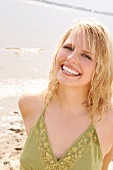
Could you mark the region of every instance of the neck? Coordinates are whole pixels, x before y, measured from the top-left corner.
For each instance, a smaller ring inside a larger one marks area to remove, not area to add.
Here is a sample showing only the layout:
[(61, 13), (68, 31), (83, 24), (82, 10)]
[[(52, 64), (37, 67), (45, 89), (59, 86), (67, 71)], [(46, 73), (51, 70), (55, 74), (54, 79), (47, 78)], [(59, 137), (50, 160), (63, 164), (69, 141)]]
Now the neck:
[(85, 110), (85, 108), (83, 104), (84, 103), (86, 102), (88, 94), (88, 90), (84, 87), (83, 88), (79, 87), (81, 88), (69, 87), (65, 87), (61, 85), (59, 85), (57, 92), (58, 102), (60, 106), (65, 113), (68, 112), (66, 113), (70, 112), (74, 113), (77, 112), (78, 114), (78, 110), (80, 112), (84, 110)]

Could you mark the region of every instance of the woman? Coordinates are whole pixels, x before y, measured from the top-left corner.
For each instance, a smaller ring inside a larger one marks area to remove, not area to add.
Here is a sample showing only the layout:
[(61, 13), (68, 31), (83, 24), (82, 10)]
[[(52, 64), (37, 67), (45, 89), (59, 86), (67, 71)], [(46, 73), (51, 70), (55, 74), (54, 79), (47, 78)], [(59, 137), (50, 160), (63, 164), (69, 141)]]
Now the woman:
[(113, 157), (113, 110), (111, 101), (112, 93), (113, 67), (113, 53), (112, 40), (110, 35), (106, 28), (101, 24), (92, 20), (84, 20), (80, 19), (75, 25), (68, 29), (61, 39), (58, 46), (50, 73), (48, 88), (42, 92), (36, 93), (27, 93), (22, 96), (19, 101), (19, 106), (25, 125), (28, 138), (20, 158), (21, 170), (31, 170), (29, 169), (38, 170), (107, 170), (109, 164)]

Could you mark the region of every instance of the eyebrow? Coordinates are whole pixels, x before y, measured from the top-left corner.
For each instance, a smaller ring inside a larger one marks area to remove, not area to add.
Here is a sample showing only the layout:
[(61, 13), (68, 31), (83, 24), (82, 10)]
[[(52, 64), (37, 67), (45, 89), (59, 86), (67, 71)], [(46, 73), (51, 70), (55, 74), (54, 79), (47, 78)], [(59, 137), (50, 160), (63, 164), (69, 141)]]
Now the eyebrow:
[(72, 44), (67, 42), (63, 42), (65, 43), (62, 45), (67, 45), (72, 46)]
[(91, 52), (83, 50), (82, 51), (84, 52), (91, 55)]

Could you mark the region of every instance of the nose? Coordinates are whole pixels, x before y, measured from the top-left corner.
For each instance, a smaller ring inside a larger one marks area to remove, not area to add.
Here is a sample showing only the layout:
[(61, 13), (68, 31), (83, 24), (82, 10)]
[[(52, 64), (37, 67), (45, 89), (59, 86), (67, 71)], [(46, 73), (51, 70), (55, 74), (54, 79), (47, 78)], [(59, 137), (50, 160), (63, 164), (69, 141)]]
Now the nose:
[(77, 50), (75, 50), (71, 52), (72, 53), (68, 55), (70, 56), (67, 57), (67, 59), (70, 63), (77, 64), (79, 63), (79, 51)]

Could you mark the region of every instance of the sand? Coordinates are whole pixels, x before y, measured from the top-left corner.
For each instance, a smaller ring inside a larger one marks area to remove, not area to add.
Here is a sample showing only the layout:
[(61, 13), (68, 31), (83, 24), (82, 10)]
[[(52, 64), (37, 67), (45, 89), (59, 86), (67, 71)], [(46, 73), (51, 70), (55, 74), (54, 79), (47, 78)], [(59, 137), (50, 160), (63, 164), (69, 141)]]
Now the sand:
[(25, 130), (22, 119), (19, 113), (17, 112), (13, 112), (8, 114), (12, 117), (11, 118), (10, 120), (8, 116), (7, 119), (8, 120), (2, 120), (2, 125), (0, 127), (0, 147), (1, 145), (0, 154), (0, 170), (19, 170), (19, 160), (20, 154), (26, 139), (26, 135)]

